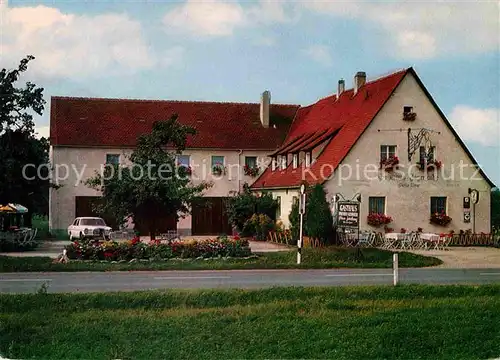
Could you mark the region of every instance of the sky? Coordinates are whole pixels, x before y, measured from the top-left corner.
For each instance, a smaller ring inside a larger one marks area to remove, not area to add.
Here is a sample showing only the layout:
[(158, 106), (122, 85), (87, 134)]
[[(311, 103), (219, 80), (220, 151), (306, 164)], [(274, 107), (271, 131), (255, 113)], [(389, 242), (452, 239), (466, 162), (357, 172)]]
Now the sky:
[(28, 53), (35, 56), (22, 80), (34, 82), (43, 88), (47, 104), (44, 115), (35, 119), (40, 136), (48, 136), (50, 96), (68, 96), (244, 102), (259, 102), (261, 93), (268, 89), (272, 95), (272, 102), (307, 105), (336, 92), (338, 79), (345, 79), (347, 88), (352, 87), (353, 76), (358, 71), (365, 71), (369, 80), (394, 71), (412, 66), (478, 162), (495, 184), (500, 185), (500, 9), (498, 1), (324, 1), (218, 1), (214, 0), (180, 1), (139, 0), (133, 1), (40, 1), (0, 0), (0, 68), (14, 68)]

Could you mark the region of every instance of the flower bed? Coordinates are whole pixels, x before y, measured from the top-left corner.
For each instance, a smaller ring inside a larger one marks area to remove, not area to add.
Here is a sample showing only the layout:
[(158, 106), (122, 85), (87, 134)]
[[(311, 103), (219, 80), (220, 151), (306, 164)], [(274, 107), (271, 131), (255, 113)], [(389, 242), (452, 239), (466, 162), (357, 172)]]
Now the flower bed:
[(116, 261), (138, 259), (156, 259), (161, 260), (175, 258), (205, 258), (228, 257), (246, 257), (252, 254), (247, 240), (236, 237), (232, 239), (225, 237), (220, 237), (216, 239), (177, 241), (169, 243), (165, 243), (158, 240), (147, 243), (143, 243), (137, 238), (127, 242), (105, 241), (87, 242), (85, 243), (76, 241), (66, 247), (68, 259), (89, 260), (101, 260)]

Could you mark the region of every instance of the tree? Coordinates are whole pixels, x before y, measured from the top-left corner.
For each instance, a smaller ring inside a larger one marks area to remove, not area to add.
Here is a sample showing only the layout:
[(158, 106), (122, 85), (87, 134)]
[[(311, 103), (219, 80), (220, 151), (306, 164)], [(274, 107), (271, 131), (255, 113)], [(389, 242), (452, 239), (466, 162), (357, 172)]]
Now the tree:
[(294, 201), (296, 202), (293, 202), (291, 210), (289, 214), (289, 218), (291, 234), (293, 243), (291, 244), (295, 245), (299, 238), (300, 226), (299, 201)]
[(326, 243), (333, 238), (333, 219), (329, 204), (326, 198), (326, 194), (322, 185), (316, 184), (309, 192), (306, 202), (306, 209), (304, 223), (305, 221), (305, 231), (309, 237), (319, 239), (322, 243)]
[(492, 228), (496, 230), (500, 230), (500, 189), (496, 188), (491, 193), (491, 224)]
[(195, 129), (181, 124), (177, 121), (178, 116), (174, 115), (170, 120), (154, 122), (151, 133), (140, 136), (135, 149), (130, 156), (131, 166), (107, 165), (102, 172), (87, 180), (86, 185), (103, 193), (103, 202), (97, 210), (101, 213), (113, 214), (119, 223), (123, 223), (127, 217), (131, 216), (136, 224), (141, 223), (146, 225), (153, 240), (162, 220), (171, 216), (177, 217), (184, 216), (189, 213), (191, 204), (200, 199), (204, 190), (211, 185), (203, 181), (198, 185), (193, 184), (188, 174), (189, 170), (176, 163), (176, 155), (181, 153), (185, 148), (187, 136), (197, 134)]
[(26, 218), (27, 225), (31, 224), (31, 212), (46, 214), (48, 209), (48, 195), (50, 183), (48, 178), (49, 170), (47, 166), (42, 166), (48, 164), (48, 155), (49, 145), (47, 139), (36, 139), (35, 134), (35, 126), (33, 118), (34, 114), (42, 115), (44, 109), (43, 88), (37, 88), (35, 84), (27, 82), (24, 87), (18, 87), (17, 83), (22, 73), (26, 71), (29, 62), (35, 58), (30, 55), (21, 60), (17, 69), (12, 70), (2, 69), (0, 73), (0, 160), (0, 204), (9, 202), (22, 204), (28, 208), (30, 212)]

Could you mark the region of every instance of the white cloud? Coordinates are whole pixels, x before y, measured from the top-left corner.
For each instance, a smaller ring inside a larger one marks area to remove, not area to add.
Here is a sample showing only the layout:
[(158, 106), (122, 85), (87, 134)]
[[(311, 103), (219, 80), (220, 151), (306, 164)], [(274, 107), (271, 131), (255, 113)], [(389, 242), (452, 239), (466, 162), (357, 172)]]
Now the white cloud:
[(332, 58), (330, 53), (329, 48), (323, 45), (313, 45), (301, 51), (310, 58), (315, 61), (321, 64), (326, 66), (330, 66), (332, 63)]
[(500, 146), (500, 109), (480, 109), (461, 105), (454, 108), (450, 116), (450, 121), (462, 139), (466, 141), (476, 142), (484, 146)]
[(243, 26), (246, 20), (243, 9), (238, 3), (231, 3), (215, 0), (188, 0), (186, 3), (173, 9), (165, 15), (163, 21), (165, 26), (186, 30), (201, 35), (220, 36), (231, 35), (236, 27)]
[(212, 0), (187, 0), (185, 3), (176, 7), (171, 10), (164, 16), (163, 21), (167, 31), (173, 29), (180, 31), (191, 33), (197, 36), (230, 36), (238, 29), (264, 24), (283, 23), (296, 21), (300, 15), (298, 12), (290, 14), (287, 7), (288, 3), (284, 1), (274, 0), (260, 0), (256, 5), (244, 6), (234, 1)]
[(304, 7), (310, 10), (335, 16), (354, 19), (382, 28), (388, 40), (388, 51), (395, 57), (406, 59), (418, 59), (435, 57), (443, 55), (477, 53), (500, 50), (500, 35), (499, 2), (458, 2), (454, 1), (426, 2), (405, 1), (395, 2), (372, 2), (350, 1), (326, 2), (313, 0), (302, 3)]
[(155, 66), (158, 60), (143, 37), (141, 24), (125, 14), (112, 13), (93, 16), (68, 14), (62, 12), (58, 9), (45, 6), (7, 8), (4, 3), (0, 8), (2, 18), (0, 51), (3, 55), (3, 61), (16, 66), (19, 60), (28, 54), (34, 55), (36, 59), (30, 66), (30, 73), (47, 77), (70, 77), (99, 76), (103, 73), (113, 74), (125, 72), (130, 73)]

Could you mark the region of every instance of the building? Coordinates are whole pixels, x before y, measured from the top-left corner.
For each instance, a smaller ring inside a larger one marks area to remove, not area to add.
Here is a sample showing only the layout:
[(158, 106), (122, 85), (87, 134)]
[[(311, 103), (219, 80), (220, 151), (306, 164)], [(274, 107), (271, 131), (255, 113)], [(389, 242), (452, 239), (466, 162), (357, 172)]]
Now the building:
[[(193, 206), (192, 215), (179, 220), (165, 219), (164, 230), (176, 228), (184, 235), (200, 235), (226, 233), (231, 232), (223, 206), (224, 200), (233, 192), (237, 192), (245, 182), (251, 183), (254, 178), (243, 173), (243, 165), (265, 168), (268, 153), (277, 149), (283, 142), (298, 109), (299, 105), (283, 105), (271, 104), (270, 94), (267, 90), (262, 95), (260, 103), (236, 103), (138, 100), (58, 97), (51, 97), (50, 134), (50, 160), (53, 167), (53, 180), (64, 186), (50, 192), (49, 225), (52, 232), (61, 236), (67, 235), (67, 229), (75, 217), (95, 215), (91, 204), (100, 199), (100, 193), (81, 183), (100, 170), (102, 164), (109, 162), (127, 164), (127, 157), (133, 150), (138, 136), (151, 131), (152, 125), (155, 121), (168, 119), (176, 113), (181, 123), (197, 128), (198, 134), (188, 139), (187, 148), (178, 159), (180, 163), (191, 166), (193, 170), (193, 181), (213, 181), (213, 187), (206, 191), (205, 195), (211, 204), (210, 208)], [(227, 171), (219, 177), (211, 173), (211, 165), (222, 162)]]
[[(297, 200), (299, 187), (302, 182), (310, 184), (323, 184), (331, 202), (338, 192), (346, 199), (361, 195), (360, 214), (360, 229), (374, 229), (367, 222), (367, 216), (371, 213), (378, 213), (390, 216), (394, 219), (388, 226), (397, 231), (401, 228), (441, 233), (450, 230), (456, 231), (470, 229), (476, 232), (490, 232), (490, 194), (493, 184), (478, 166), (473, 157), (430, 95), (413, 68), (408, 68), (368, 82), (364, 72), (359, 72), (355, 75), (352, 89), (345, 90), (345, 80), (339, 80), (337, 93), (299, 110), (287, 136), (280, 148), (270, 154), (273, 160), (271, 164), (253, 184), (252, 189), (256, 191), (271, 191), (281, 204), (279, 213), (284, 224), (288, 224), (288, 218), (293, 202)], [(453, 219), (445, 227), (430, 222), (431, 213), (445, 213)], [(469, 189), (478, 189), (480, 202), (468, 209)]]

